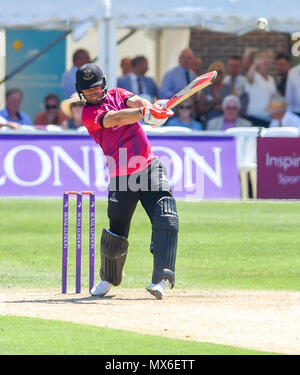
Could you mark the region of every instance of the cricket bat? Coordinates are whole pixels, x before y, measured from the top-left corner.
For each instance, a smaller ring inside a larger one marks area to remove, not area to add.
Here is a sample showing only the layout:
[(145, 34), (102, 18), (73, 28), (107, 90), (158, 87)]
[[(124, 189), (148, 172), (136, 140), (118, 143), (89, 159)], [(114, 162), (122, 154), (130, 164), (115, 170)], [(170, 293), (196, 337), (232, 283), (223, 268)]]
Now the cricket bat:
[(196, 78), (180, 91), (171, 97), (168, 101), (165, 106), (165, 108), (170, 109), (174, 107), (182, 102), (197, 92), (203, 89), (213, 83), (213, 82), (217, 76), (217, 71), (212, 71), (207, 73), (206, 73)]

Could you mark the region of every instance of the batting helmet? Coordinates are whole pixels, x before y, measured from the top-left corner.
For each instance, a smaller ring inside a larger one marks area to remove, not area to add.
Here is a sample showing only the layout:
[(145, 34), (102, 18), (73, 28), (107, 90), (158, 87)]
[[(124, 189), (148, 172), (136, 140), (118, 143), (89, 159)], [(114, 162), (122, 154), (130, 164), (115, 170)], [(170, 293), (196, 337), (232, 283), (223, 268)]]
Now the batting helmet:
[(104, 99), (106, 95), (107, 91), (107, 89), (106, 78), (101, 70), (96, 64), (88, 63), (87, 63), (78, 68), (77, 72), (76, 73), (76, 80), (75, 87), (80, 97), (82, 94), (82, 90), (86, 90), (97, 86), (103, 85), (103, 89), (104, 95), (102, 99)]

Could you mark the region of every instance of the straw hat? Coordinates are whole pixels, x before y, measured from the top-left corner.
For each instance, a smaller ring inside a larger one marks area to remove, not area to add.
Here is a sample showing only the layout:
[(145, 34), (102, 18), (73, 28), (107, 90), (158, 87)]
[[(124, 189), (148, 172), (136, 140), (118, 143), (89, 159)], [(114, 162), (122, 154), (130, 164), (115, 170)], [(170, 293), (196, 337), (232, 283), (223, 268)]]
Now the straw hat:
[(78, 94), (76, 92), (72, 94), (70, 98), (62, 101), (60, 106), (62, 111), (65, 112), (63, 113), (69, 117), (72, 117), (71, 106), (72, 103), (81, 102), (81, 101)]
[(271, 113), (269, 114), (285, 111), (286, 107), (287, 109), (288, 104), (283, 96), (282, 96), (278, 94), (275, 94), (271, 96), (268, 107), (265, 108), (266, 112)]

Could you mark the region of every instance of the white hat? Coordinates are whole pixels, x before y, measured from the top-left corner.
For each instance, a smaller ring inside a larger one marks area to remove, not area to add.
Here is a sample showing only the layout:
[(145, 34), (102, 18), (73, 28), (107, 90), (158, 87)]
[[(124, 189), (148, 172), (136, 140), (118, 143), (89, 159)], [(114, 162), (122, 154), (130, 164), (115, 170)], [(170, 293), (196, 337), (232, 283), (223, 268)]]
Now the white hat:
[(65, 112), (63, 113), (69, 117), (72, 117), (71, 106), (72, 103), (81, 102), (82, 102), (77, 92), (74, 92), (69, 99), (66, 99), (62, 101), (60, 106), (62, 111)]

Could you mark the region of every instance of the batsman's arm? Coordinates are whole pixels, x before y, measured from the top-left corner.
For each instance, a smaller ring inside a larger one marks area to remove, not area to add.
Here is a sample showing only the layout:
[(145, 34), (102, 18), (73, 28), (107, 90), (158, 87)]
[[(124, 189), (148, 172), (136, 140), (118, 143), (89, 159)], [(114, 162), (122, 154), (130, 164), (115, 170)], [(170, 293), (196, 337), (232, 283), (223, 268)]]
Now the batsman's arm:
[(136, 122), (142, 119), (140, 108), (147, 107), (153, 104), (147, 100), (136, 95), (128, 98), (125, 105), (129, 108), (117, 111), (111, 111), (107, 112), (103, 118), (102, 124), (105, 129), (111, 127), (128, 125)]
[(144, 99), (137, 97), (130, 101), (131, 102), (127, 101), (126, 105), (130, 106), (134, 106), (134, 108), (128, 108), (117, 111), (109, 111), (101, 118), (100, 123), (102, 127), (107, 128), (117, 126), (122, 126), (132, 124), (143, 119), (145, 123), (155, 127), (160, 126), (170, 117), (173, 116), (174, 112), (170, 110), (153, 105), (148, 101)]
[(150, 106), (152, 105), (152, 103), (146, 99), (141, 97), (137, 95), (135, 95), (133, 96), (128, 98), (126, 102), (127, 107), (130, 108), (138, 108)]
[(104, 128), (108, 128), (112, 127), (121, 126), (132, 124), (136, 122), (141, 120), (141, 114), (139, 108), (126, 108), (128, 109), (124, 109), (117, 111), (112, 111), (112, 110), (106, 113), (105, 115), (102, 119), (102, 125)]

